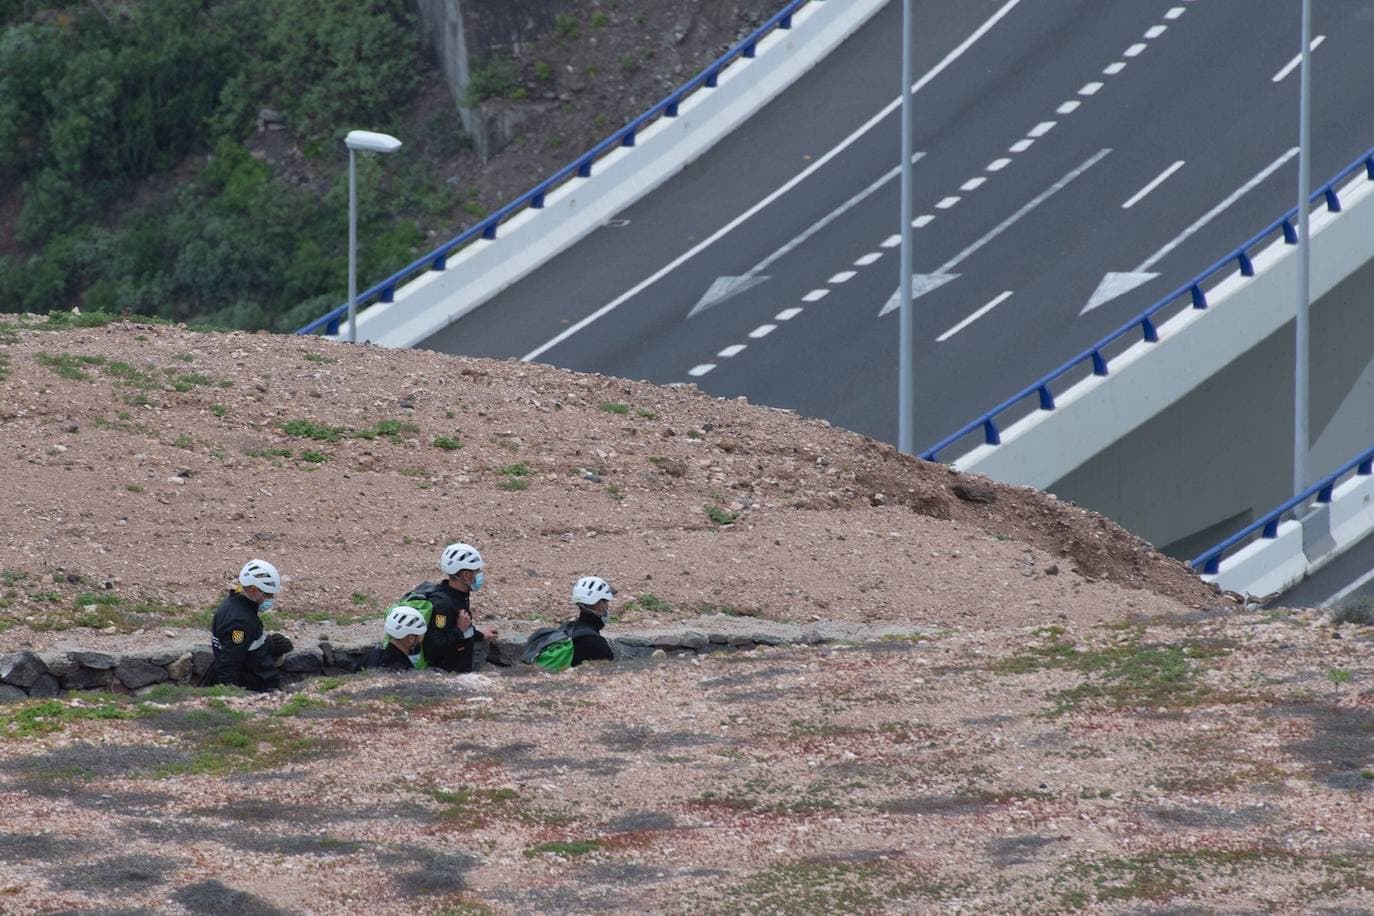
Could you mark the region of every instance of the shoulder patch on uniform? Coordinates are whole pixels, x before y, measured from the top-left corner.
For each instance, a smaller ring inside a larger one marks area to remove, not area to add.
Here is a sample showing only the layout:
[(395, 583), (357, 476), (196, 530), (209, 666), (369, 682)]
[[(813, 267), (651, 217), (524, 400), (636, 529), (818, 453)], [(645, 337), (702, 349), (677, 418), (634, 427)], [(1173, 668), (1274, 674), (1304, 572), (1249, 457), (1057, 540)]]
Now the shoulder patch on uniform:
[(434, 627), (438, 629), (445, 629), (448, 619), (446, 614), (435, 614), (432, 621)]
[(233, 629), (230, 634), (232, 642), (237, 645), (243, 643), (246, 636), (246, 631), (242, 629)]

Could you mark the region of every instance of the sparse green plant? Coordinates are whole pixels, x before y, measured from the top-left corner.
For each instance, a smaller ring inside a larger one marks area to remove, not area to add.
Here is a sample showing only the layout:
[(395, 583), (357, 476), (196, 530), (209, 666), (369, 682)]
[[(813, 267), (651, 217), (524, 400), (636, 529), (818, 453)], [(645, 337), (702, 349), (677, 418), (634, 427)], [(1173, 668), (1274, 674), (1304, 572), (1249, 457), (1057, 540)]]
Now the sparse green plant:
[(437, 436), (432, 439), (431, 444), (434, 447), (445, 450), (456, 450), (462, 448), (462, 444), (458, 437), (442, 436)]
[(631, 73), (637, 71), (641, 65), (640, 59), (634, 54), (628, 53), (622, 55), (619, 60), (621, 70), (627, 73)]
[(532, 468), (527, 464), (523, 462), (518, 462), (499, 468), (498, 473), (505, 476), (513, 478), (522, 478), (527, 477), (532, 474)]
[(1352, 673), (1347, 669), (1336, 667), (1328, 670), (1327, 675), (1332, 682), (1337, 685), (1347, 683), (1352, 679)]
[(269, 448), (260, 448), (247, 450), (245, 453), (247, 457), (290, 458), (293, 456), (293, 450), (288, 448), (276, 447)]
[(566, 14), (557, 14), (554, 20), (554, 31), (559, 38), (565, 40), (574, 40), (580, 35), (580, 25), (574, 16)]
[(607, 493), (613, 500), (620, 501), (624, 499), (624, 494), (618, 486), (614, 484), (607, 484), (606, 489)]
[(224, 417), (227, 413), (227, 409), (225, 405), (221, 404), (214, 404), (209, 408), (212, 414), (217, 417)]
[(52, 354), (41, 351), (35, 354), (35, 360), (61, 377), (73, 380), (86, 380), (88, 377), (81, 367), (85, 366), (102, 365), (105, 361), (104, 357), (83, 355), (57, 354)]
[(656, 419), (657, 415), (654, 411), (643, 408), (636, 408), (636, 415), (640, 418), (650, 420)]
[(727, 510), (718, 506), (708, 504), (704, 506), (704, 511), (711, 522), (719, 526), (729, 525), (735, 522), (739, 518), (739, 513)]
[(508, 491), (523, 491), (529, 488), (529, 480), (519, 477), (505, 477), (498, 482), (498, 488)]
[(699, 439), (703, 438), (703, 434), (700, 430), (693, 428), (686, 430), (686, 437), (693, 439)]
[(545, 61), (540, 60), (534, 62), (532, 66), (533, 74), (538, 81), (545, 82), (550, 82), (553, 78), (553, 69), (551, 65)]
[(303, 358), (309, 361), (321, 364), (333, 364), (337, 363), (337, 358), (320, 354), (306, 353)]
[(598, 10), (593, 12), (589, 20), (590, 26), (595, 29), (604, 29), (609, 23), (609, 18), (604, 11)]
[(624, 415), (628, 414), (630, 409), (628, 405), (623, 403), (614, 403), (608, 402), (599, 405), (599, 409), (604, 412), (617, 415)]
[(329, 455), (322, 452), (311, 450), (306, 450), (301, 453), (300, 460), (308, 463), (317, 464), (324, 463), (329, 460)]
[(280, 427), (285, 434), (300, 438), (306, 438), (318, 441), (335, 442), (343, 438), (348, 432), (347, 428), (317, 423), (313, 421), (302, 419), (294, 419), (284, 422)]
[(126, 484), (125, 488), (128, 492), (135, 493), (140, 493), (144, 492), (144, 487), (138, 484)]
[(136, 712), (108, 694), (87, 694), (76, 700), (63, 700), (53, 699), (17, 704), (0, 712), (0, 735), (11, 738), (21, 738), (49, 734), (62, 730), (68, 723), (89, 719), (103, 720), (136, 718)]
[(175, 439), (173, 443), (175, 447), (183, 449), (188, 449), (192, 448), (194, 443), (192, 437), (188, 434), (182, 433)]
[(353, 592), (350, 597), (350, 601), (356, 606), (364, 607), (374, 604), (376, 599), (368, 593), (360, 592)]

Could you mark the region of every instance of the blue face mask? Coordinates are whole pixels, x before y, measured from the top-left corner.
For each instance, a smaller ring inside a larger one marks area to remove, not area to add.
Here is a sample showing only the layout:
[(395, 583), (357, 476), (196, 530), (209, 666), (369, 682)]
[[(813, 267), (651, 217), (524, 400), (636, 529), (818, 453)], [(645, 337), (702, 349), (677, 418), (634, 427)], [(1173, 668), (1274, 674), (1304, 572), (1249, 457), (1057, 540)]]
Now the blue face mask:
[(418, 667), (422, 656), (422, 652), (418, 650), (415, 652), (407, 655), (413, 667)]
[(470, 591), (479, 591), (483, 587), (484, 581), (484, 575), (480, 570), (470, 586)]
[(272, 610), (275, 604), (274, 598), (270, 596), (266, 598), (257, 606), (260, 613)]

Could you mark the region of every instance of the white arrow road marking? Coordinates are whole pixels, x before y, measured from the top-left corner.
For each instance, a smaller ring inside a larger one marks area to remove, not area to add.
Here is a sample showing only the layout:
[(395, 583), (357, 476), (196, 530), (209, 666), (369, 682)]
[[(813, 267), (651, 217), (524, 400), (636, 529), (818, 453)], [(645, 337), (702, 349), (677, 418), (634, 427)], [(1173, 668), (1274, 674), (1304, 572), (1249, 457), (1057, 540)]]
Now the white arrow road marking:
[(1012, 290), (1007, 290), (936, 338), (937, 342), (944, 342), (968, 326), (1014, 294)]
[[(767, 281), (770, 277), (763, 273), (770, 265), (789, 253), (899, 175), (901, 170), (899, 165), (894, 167), (859, 193), (853, 196), (817, 222), (749, 269), (745, 274), (737, 276), (723, 276), (716, 279), (688, 314), (690, 318), (748, 289)], [(926, 154), (918, 152), (911, 157), (914, 164)]]
[[(841, 142), (760, 201), (707, 238), (624, 293), (522, 357), (522, 361), (532, 361), (550, 349), (616, 309), (723, 237), (799, 184), (816, 171), (823, 167), (900, 107), (903, 98), (899, 95)], [(1008, 1), (940, 61), (911, 86), (911, 94), (917, 93), (960, 57), (1018, 5), (1022, 0)]]
[(1080, 316), (1158, 276), (1149, 270), (1186, 240), (1269, 177), (1300, 151), (1294, 146), (1188, 227), (1176, 237), (1136, 267), (1133, 271), (1125, 273), (1107, 273), (1087, 303), (1080, 311)]
[[(1107, 156), (1112, 150), (1103, 148), (1004, 220), (989, 232), (929, 274), (913, 274), (913, 299), (946, 283), (958, 276), (952, 273), (953, 268), (993, 240)], [(900, 301), (900, 288), (889, 297), (878, 315), (882, 316), (898, 308)]]

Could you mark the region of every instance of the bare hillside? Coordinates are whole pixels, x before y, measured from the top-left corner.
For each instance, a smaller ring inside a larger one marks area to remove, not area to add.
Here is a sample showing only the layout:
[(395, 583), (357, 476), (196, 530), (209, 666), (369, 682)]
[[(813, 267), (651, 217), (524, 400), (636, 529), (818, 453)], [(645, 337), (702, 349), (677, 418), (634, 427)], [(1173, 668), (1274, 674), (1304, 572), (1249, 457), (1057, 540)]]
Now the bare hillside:
[(813, 625), (846, 635), (811, 644), (679, 652), (551, 674), (522, 665), (458, 677), (431, 672), (316, 676), (270, 696), (161, 683), (128, 694), (87, 693), (0, 703), (0, 912), (263, 913), (1367, 912), (1374, 904), (1374, 738), (1368, 631), (1303, 611), (1246, 612), (1110, 522), (1045, 495), (957, 475), (823, 423), (701, 393), (523, 365), (250, 334), (207, 335), (137, 323), (63, 329), (29, 318), (0, 325), (0, 480), (6, 512), (0, 543), (0, 678), (18, 671), (23, 650), (130, 652), (203, 637), (208, 608), (248, 556), (269, 557), (289, 576), (275, 620), (301, 644), (338, 633), (372, 639), (388, 600), (434, 572), (440, 545), (460, 537), (480, 545), (489, 563), (478, 616), (512, 634), (564, 615), (573, 576), (598, 572), (619, 587), (613, 632)]

